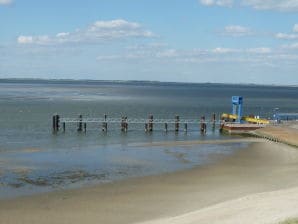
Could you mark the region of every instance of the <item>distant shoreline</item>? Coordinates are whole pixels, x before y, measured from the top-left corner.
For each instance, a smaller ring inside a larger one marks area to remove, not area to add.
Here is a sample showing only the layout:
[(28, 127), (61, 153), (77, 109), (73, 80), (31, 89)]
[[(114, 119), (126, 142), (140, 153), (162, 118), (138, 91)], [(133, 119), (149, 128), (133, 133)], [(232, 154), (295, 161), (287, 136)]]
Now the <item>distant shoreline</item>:
[(201, 82), (203, 83), (195, 82), (170, 82), (150, 80), (105, 80), (83, 79), (52, 79), (30, 78), (0, 78), (0, 83), (12, 83), (10, 84), (16, 83), (23, 84), (21, 83), (28, 84), (91, 84), (95, 85), (98, 84), (117, 84), (122, 85), (120, 84), (133, 85), (171, 85), (175, 86), (179, 85), (200, 86), (229, 86), (233, 87), (233, 86), (237, 87), (241, 86), (256, 87), (264, 87), (297, 88), (298, 85), (288, 85), (266, 84), (244, 83), (223, 83)]

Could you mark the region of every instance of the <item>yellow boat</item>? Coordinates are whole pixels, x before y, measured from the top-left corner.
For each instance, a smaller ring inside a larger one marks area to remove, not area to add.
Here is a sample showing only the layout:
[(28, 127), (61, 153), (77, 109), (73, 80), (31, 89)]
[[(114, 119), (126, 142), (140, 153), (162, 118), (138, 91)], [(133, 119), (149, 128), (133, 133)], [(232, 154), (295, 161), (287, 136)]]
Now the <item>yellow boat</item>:
[(269, 124), (269, 120), (265, 119), (255, 118), (245, 116), (241, 118), (243, 119), (241, 120), (243, 120), (250, 123), (265, 124)]
[[(245, 116), (244, 116), (240, 119), (249, 123), (262, 124), (269, 124), (269, 120), (265, 119), (256, 118)], [(238, 116), (234, 114), (231, 114), (223, 113), (221, 117), (222, 119), (235, 120), (239, 117)]]
[(237, 115), (233, 114), (231, 114), (223, 113), (221, 117), (223, 119), (233, 119), (235, 120), (239, 117)]

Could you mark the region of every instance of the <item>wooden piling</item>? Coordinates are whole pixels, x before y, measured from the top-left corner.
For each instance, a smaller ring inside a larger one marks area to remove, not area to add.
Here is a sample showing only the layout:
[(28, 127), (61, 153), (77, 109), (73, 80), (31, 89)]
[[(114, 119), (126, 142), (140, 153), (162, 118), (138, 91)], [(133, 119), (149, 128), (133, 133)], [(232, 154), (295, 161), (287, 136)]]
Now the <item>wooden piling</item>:
[(184, 132), (187, 132), (188, 126), (186, 122), (184, 125)]
[(60, 125), (60, 117), (57, 113), (56, 118), (56, 130), (59, 131)]
[(202, 116), (201, 119), (200, 123), (200, 127), (201, 133), (206, 133), (206, 127), (205, 116)]
[(121, 120), (121, 131), (124, 132), (124, 125), (125, 127), (124, 122), (124, 117), (122, 115)]
[(86, 131), (87, 125), (85, 121), (84, 126), (84, 131), (86, 134)]
[(60, 116), (58, 114), (54, 114), (56, 115), (53, 115), (52, 120), (52, 128), (53, 132), (57, 132), (59, 131), (60, 123)]
[(212, 115), (212, 120), (211, 118), (213, 124), (214, 123), (216, 122), (216, 114), (214, 112)]
[(78, 127), (77, 131), (80, 132), (84, 129), (83, 128), (82, 126), (83, 126), (82, 122), (83, 118), (82, 115), (79, 115), (79, 118)]
[(103, 132), (107, 132), (107, 122), (103, 122), (102, 125), (102, 130)]
[(54, 132), (58, 131), (56, 129), (56, 115), (53, 115), (52, 120), (52, 128), (53, 132)]
[(216, 118), (216, 114), (214, 113), (213, 112), (211, 120), (212, 124), (212, 130), (214, 131), (215, 130)]
[(178, 115), (176, 115), (175, 118), (175, 132), (179, 132), (179, 123), (180, 119)]
[(106, 123), (107, 117), (106, 113), (105, 115), (104, 113), (104, 122), (102, 124), (102, 130), (103, 132), (107, 132), (108, 126), (107, 121)]
[(128, 120), (127, 122), (128, 118), (124, 116), (122, 116), (121, 123), (121, 131), (123, 132), (127, 132), (128, 130)]
[(221, 118), (219, 131), (222, 132), (224, 127), (225, 121), (226, 120), (222, 119)]
[(128, 119), (129, 118), (125, 117), (124, 126), (124, 131), (127, 132), (128, 130)]
[(149, 115), (149, 125), (148, 123), (149, 132), (152, 132), (153, 130), (153, 115)]
[(63, 122), (63, 132), (65, 132), (66, 126), (65, 122)]
[(167, 132), (168, 130), (168, 124), (166, 122), (164, 125), (164, 131)]

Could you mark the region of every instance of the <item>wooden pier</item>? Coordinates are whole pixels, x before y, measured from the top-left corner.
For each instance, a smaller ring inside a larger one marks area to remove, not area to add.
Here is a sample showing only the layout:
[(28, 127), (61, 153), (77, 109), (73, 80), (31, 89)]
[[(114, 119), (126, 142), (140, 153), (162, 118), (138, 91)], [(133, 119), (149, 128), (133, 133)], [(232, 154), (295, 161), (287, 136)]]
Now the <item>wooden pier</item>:
[(108, 132), (108, 127), (112, 124), (119, 124), (119, 127), (122, 132), (128, 132), (128, 127), (132, 124), (144, 124), (144, 132), (153, 132), (155, 124), (164, 125), (164, 130), (166, 133), (169, 129), (169, 124), (173, 125), (175, 132), (179, 132), (182, 124), (184, 133), (188, 131), (188, 124), (197, 124), (198, 129), (203, 133), (206, 133), (207, 128), (207, 124), (211, 124), (213, 130), (215, 129), (215, 125), (219, 125), (223, 122), (220, 120), (216, 120), (216, 115), (212, 114), (210, 120), (206, 120), (204, 115), (199, 119), (181, 119), (179, 115), (177, 115), (172, 119), (154, 119), (154, 116), (150, 114), (147, 119), (145, 118), (128, 118), (127, 116), (123, 116), (119, 118), (109, 118), (106, 114), (101, 118), (97, 118), (83, 117), (83, 115), (80, 115), (76, 118), (72, 118), (62, 117), (56, 113), (52, 118), (52, 129), (54, 133), (59, 132), (62, 124), (62, 131), (65, 132), (67, 124), (76, 124), (77, 130), (79, 132), (86, 132), (87, 128), (87, 124), (96, 124), (100, 127), (103, 132)]

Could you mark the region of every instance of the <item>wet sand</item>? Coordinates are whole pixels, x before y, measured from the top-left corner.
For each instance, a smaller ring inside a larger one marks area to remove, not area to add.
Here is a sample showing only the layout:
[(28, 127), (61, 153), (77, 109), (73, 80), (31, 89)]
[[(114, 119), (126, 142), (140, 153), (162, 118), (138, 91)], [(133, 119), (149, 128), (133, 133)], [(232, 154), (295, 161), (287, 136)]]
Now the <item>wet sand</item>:
[(240, 138), (230, 139), (211, 140), (201, 140), (183, 141), (176, 141), (158, 142), (150, 143), (134, 144), (134, 146), (139, 147), (156, 147), (163, 146), (167, 147), (184, 146), (189, 146), (205, 144), (218, 144), (237, 143), (252, 143), (258, 141), (254, 138), (242, 138), (238, 137)]
[[(203, 223), (213, 223), (231, 215), (231, 211), (237, 213), (237, 210), (228, 210), (226, 215), (215, 210), (210, 213), (210, 208), (218, 206), (222, 203), (228, 203), (232, 200), (231, 208), (235, 208), (232, 201), (238, 198), (241, 205), (241, 198), (248, 198), (251, 202), (249, 209), (259, 202), (252, 195), (263, 192), (280, 191), (292, 188), (295, 192), (291, 192), (294, 202), (298, 201), (297, 187), (298, 183), (298, 150), (283, 144), (260, 140), (255, 140), (259, 142), (252, 143), (247, 149), (240, 150), (230, 157), (222, 158), (218, 163), (179, 172), (154, 176), (138, 178), (80, 189), (55, 192), (32, 196), (5, 200), (0, 200), (0, 223), (31, 223), (86, 223), (122, 223), (140, 223), (153, 220), (153, 223), (171, 223), (171, 218), (199, 212), (199, 217), (186, 218), (172, 223), (195, 223), (201, 217), (207, 217)], [(288, 193), (287, 196), (280, 196), (279, 201), (287, 201)], [(209, 215), (203, 212), (206, 216), (202, 215), (202, 209), (209, 211)], [(263, 223), (257, 219), (252, 223)], [(290, 214), (280, 213), (286, 216)], [(228, 221), (222, 223), (233, 223)], [(275, 204), (278, 203), (272, 199)]]
[(280, 142), (297, 147), (298, 147), (298, 123), (294, 121), (293, 122), (284, 124), (285, 125), (270, 125), (264, 128), (259, 129), (253, 132), (259, 136), (264, 137)]

